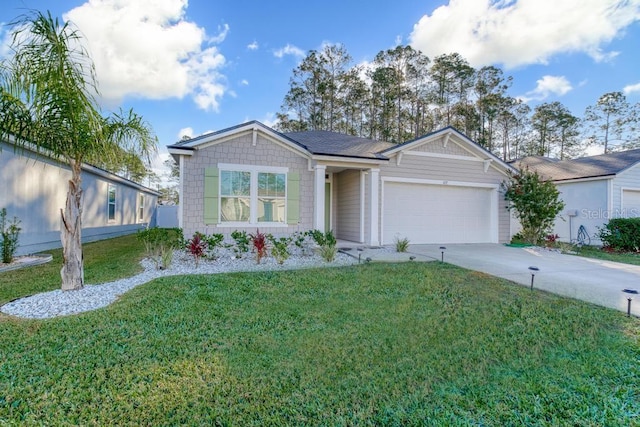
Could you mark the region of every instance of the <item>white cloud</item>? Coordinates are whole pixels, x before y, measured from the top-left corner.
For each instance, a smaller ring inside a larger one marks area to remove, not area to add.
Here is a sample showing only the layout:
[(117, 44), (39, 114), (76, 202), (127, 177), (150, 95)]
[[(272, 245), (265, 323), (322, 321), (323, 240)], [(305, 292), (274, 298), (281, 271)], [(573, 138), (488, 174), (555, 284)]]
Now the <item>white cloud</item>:
[(626, 95), (634, 93), (640, 93), (640, 83), (635, 83), (637, 84), (629, 85), (625, 86), (623, 89), (623, 93)]
[(619, 36), (627, 26), (640, 19), (640, 0), (450, 0), (448, 4), (437, 8), (429, 15), (425, 15), (415, 24), (409, 39), (412, 46), (432, 58), (436, 56), (455, 52), (459, 53), (475, 67), (493, 64), (503, 64), (507, 68), (536, 63), (546, 63), (550, 57), (561, 53), (584, 52), (596, 61), (605, 61), (615, 56), (618, 52), (605, 52), (602, 47)]
[(185, 127), (185, 128), (180, 129), (177, 135), (176, 135), (178, 140), (180, 140), (184, 137), (187, 136), (185, 137), (193, 138), (194, 134), (194, 132), (193, 128), (189, 127)]
[(253, 42), (246, 46), (250, 50), (257, 50), (259, 47), (258, 42), (254, 40)]
[(243, 86), (247, 86), (249, 85), (249, 81), (245, 79), (244, 79), (240, 81), (240, 84)]
[(274, 55), (278, 58), (282, 58), (286, 55), (291, 55), (297, 57), (303, 58), (305, 56), (305, 52), (301, 49), (293, 45), (289, 44), (286, 45), (286, 46), (275, 51), (274, 50)]
[(118, 0), (91, 0), (65, 14), (63, 19), (72, 21), (83, 34), (94, 62), (102, 97), (108, 105), (118, 104), (127, 96), (154, 99), (191, 96), (199, 107), (205, 110), (218, 110), (220, 100), (227, 90), (225, 77), (220, 71), (225, 64), (225, 58), (212, 43), (221, 43), (229, 30), (228, 24), (222, 27), (219, 34), (208, 38), (205, 29), (185, 19), (187, 0), (138, 0), (129, 2)]
[(541, 79), (537, 80), (537, 84), (536, 88), (528, 92), (519, 98), (526, 102), (533, 100), (543, 100), (552, 95), (560, 96), (564, 95), (573, 89), (570, 82), (563, 76), (556, 76), (545, 75)]

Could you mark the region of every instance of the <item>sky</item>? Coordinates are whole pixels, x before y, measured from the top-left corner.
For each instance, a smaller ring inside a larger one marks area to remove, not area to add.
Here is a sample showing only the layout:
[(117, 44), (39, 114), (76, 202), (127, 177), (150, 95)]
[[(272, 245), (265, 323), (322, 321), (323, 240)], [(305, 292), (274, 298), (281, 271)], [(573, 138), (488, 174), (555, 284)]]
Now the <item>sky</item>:
[(523, 99), (533, 107), (539, 103), (560, 101), (578, 117), (604, 93), (621, 90), (632, 104), (640, 101), (640, 0), (401, 0), (397, 1), (307, 0), (3, 0), (0, 12), (0, 55), (6, 55), (10, 27), (5, 25), (30, 10), (50, 11), (52, 15), (73, 23), (83, 35), (95, 65), (101, 95), (100, 103), (104, 112), (132, 108), (150, 123), (159, 139), (158, 153), (152, 166), (158, 174), (165, 174), (162, 163), (168, 156), (166, 147), (184, 136), (192, 137), (252, 120), (271, 126), (288, 90), (292, 71), (310, 50), (320, 50), (326, 44), (342, 43), (356, 64), (367, 64), (380, 51), (408, 44), (432, 58), (457, 51), (474, 66), (495, 65), (514, 78), (509, 94)]

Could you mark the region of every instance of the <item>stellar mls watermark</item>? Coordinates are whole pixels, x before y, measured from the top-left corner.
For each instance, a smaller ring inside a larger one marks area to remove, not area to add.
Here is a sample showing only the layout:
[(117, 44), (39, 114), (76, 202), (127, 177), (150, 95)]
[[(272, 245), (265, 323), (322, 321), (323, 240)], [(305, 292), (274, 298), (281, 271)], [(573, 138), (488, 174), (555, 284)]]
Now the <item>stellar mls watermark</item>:
[(640, 217), (640, 208), (624, 208), (622, 209), (616, 209), (612, 210), (604, 209), (582, 209), (580, 212), (580, 217), (584, 219), (602, 219), (625, 218), (633, 218)]

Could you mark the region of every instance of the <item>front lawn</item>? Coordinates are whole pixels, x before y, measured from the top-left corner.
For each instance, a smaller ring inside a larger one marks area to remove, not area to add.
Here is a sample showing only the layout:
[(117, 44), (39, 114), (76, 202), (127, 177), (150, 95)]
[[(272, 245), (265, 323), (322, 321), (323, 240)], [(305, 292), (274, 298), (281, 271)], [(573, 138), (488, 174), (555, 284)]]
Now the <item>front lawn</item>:
[(585, 257), (617, 262), (635, 265), (640, 265), (640, 254), (629, 252), (615, 252), (604, 250), (602, 248), (591, 246), (583, 246), (577, 250), (577, 255)]
[(400, 425), (634, 425), (640, 424), (640, 323), (614, 311), (513, 285), (509, 282), (444, 264), (442, 263), (377, 264), (300, 271), (169, 277), (135, 288), (110, 307), (85, 314), (43, 321), (27, 321), (0, 316), (0, 424), (31, 425)]
[[(139, 261), (144, 257), (144, 245), (138, 241), (136, 234), (124, 236), (83, 245), (85, 268), (85, 282), (91, 284), (102, 283), (127, 277), (142, 271)], [(0, 273), (0, 305), (17, 298), (61, 288), (60, 270), (62, 266), (62, 249), (56, 249), (45, 252), (52, 254), (53, 258), (50, 262), (42, 265), (15, 270)]]

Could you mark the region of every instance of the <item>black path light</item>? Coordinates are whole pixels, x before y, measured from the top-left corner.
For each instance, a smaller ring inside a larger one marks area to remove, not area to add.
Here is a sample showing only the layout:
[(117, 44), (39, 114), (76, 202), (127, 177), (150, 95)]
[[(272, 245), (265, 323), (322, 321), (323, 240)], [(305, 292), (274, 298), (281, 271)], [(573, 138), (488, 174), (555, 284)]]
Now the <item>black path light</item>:
[(628, 304), (627, 305), (627, 316), (630, 317), (631, 315), (631, 302), (633, 298), (633, 296), (639, 294), (638, 290), (634, 289), (623, 289), (623, 293), (627, 294), (626, 295)]
[(439, 248), (441, 251), (441, 261), (443, 264), (444, 260), (444, 254), (446, 250), (446, 247), (444, 246), (440, 246)]
[(534, 278), (537, 271), (538, 273), (539, 269), (539, 268), (535, 266), (531, 266), (528, 268), (531, 272), (531, 282), (530, 289), (533, 290), (534, 282)]

